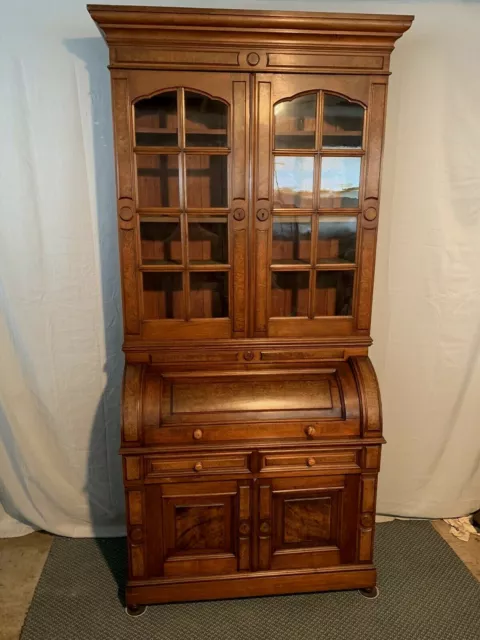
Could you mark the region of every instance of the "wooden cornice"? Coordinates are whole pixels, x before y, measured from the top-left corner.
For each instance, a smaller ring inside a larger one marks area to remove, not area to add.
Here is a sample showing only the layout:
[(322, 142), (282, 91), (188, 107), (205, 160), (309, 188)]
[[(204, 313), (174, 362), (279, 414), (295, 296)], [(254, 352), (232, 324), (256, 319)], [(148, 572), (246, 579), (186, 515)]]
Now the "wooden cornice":
[[(110, 46), (111, 67), (162, 68), (231, 68), (259, 70), (298, 70), (298, 66), (305, 69), (320, 70), (337, 65), (337, 61), (327, 58), (312, 60), (305, 58), (291, 68), (291, 58), (268, 60), (269, 55), (292, 54), (359, 55), (366, 56), (363, 64), (345, 60), (345, 70), (388, 72), (388, 59), (396, 41), (411, 25), (414, 16), (299, 12), (256, 11), (103, 5), (87, 5), (87, 9)], [(222, 62), (221, 55), (209, 56), (208, 51), (215, 53), (231, 52)], [(186, 55), (186, 51), (200, 52), (196, 60)], [(376, 54), (385, 58), (373, 60)]]

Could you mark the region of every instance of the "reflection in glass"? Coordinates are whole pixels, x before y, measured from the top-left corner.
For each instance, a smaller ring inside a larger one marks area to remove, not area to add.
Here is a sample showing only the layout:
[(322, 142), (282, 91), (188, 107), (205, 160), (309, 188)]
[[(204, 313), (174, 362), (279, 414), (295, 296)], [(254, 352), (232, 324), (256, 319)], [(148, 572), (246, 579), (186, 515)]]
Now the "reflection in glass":
[(292, 100), (281, 102), (275, 105), (274, 109), (275, 127), (275, 149), (315, 149), (316, 109), (317, 93), (300, 96)]
[(271, 295), (271, 317), (285, 317), (308, 316), (309, 288), (309, 272), (302, 271), (290, 272), (278, 271), (272, 272)]
[(228, 272), (190, 272), (190, 314), (192, 318), (211, 318), (228, 317)]
[(145, 265), (156, 265), (181, 264), (182, 260), (182, 251), (180, 221), (177, 219), (165, 217), (158, 217), (147, 220), (142, 220), (140, 225), (142, 263)]
[(190, 208), (219, 208), (228, 206), (228, 188), (227, 173), (228, 160), (227, 156), (221, 155), (186, 155), (186, 162), (187, 190), (187, 206)]
[(315, 316), (348, 316), (352, 315), (353, 286), (354, 280), (354, 271), (318, 271), (316, 275), (315, 310)]
[(273, 220), (272, 231), (272, 262), (275, 264), (310, 263), (311, 233), (311, 217), (287, 216), (275, 216)]
[(136, 146), (163, 146), (174, 147), (178, 146), (177, 100), (177, 91), (172, 91), (159, 94), (149, 98), (141, 100), (135, 104), (135, 120), (136, 142)]
[(312, 208), (313, 204), (312, 196), (313, 190), (314, 157), (276, 156), (274, 160), (274, 208)]
[(143, 275), (143, 292), (144, 318), (148, 320), (163, 319), (180, 319), (184, 318), (184, 300), (181, 273), (169, 273), (145, 272)]
[(178, 159), (178, 155), (153, 155), (139, 154), (136, 156), (137, 168), (137, 185), (139, 206), (142, 208), (159, 207), (179, 207), (179, 180)]
[(218, 100), (214, 100), (203, 95), (186, 90), (185, 95), (185, 121), (186, 143), (186, 147), (228, 147), (227, 135), (228, 107), (225, 103)]
[(320, 206), (323, 208), (354, 208), (359, 206), (359, 191), (361, 158), (357, 157), (323, 157), (321, 163), (320, 200)]
[(326, 93), (324, 97), (322, 146), (328, 148), (361, 148), (362, 144), (364, 115), (365, 111), (363, 107), (340, 97)]
[(220, 263), (228, 263), (228, 222), (227, 217), (222, 216), (208, 217), (195, 217), (189, 216), (188, 236), (189, 248), (189, 261), (191, 264)]
[(318, 226), (317, 259), (317, 264), (326, 263), (355, 263), (357, 217), (320, 216)]

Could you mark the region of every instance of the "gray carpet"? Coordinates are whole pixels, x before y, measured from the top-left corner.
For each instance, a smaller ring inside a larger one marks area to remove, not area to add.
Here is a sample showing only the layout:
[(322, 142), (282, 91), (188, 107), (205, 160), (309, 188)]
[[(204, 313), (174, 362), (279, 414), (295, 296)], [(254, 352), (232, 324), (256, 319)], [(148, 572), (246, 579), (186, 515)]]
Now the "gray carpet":
[(379, 571), (380, 598), (373, 600), (365, 599), (356, 592), (325, 593), (197, 603), (150, 606), (141, 618), (129, 618), (123, 611), (117, 584), (122, 584), (125, 572), (125, 541), (121, 539), (55, 539), (39, 583), (21, 635), (22, 640), (131, 640), (135, 639), (192, 640), (480, 640), (480, 585), (428, 522), (408, 522), (396, 521), (377, 526), (376, 560)]

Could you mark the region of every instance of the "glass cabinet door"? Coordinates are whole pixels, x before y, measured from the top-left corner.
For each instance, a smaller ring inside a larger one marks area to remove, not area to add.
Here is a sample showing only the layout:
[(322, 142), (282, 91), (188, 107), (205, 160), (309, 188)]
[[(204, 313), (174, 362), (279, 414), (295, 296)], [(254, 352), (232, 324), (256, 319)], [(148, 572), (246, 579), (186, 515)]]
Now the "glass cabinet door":
[(256, 193), (255, 248), (255, 304), (256, 308), (254, 336), (295, 337), (322, 335), (342, 335), (352, 331), (355, 305), (360, 237), (361, 181), (365, 151), (365, 137), (366, 107), (358, 100), (340, 94), (342, 80), (337, 77), (333, 80), (302, 76), (272, 76), (263, 73), (257, 78), (258, 118), (256, 129), (258, 150), (255, 180)]
[(138, 224), (143, 332), (146, 337), (187, 338), (244, 336), (246, 331), (244, 294), (247, 212), (246, 191), (247, 167), (247, 139), (245, 135), (247, 107), (247, 84), (243, 75), (209, 74), (209, 80), (202, 74), (163, 73), (166, 86), (171, 78), (176, 86), (135, 100), (133, 105), (136, 187), (136, 204)]

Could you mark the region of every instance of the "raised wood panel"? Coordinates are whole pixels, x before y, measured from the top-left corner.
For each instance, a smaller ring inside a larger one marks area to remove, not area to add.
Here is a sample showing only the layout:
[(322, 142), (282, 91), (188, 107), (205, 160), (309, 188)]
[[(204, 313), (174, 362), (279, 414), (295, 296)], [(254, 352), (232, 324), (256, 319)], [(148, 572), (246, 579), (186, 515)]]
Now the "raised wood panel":
[(246, 79), (239, 81), (233, 81), (232, 145), (234, 168), (232, 179), (232, 199), (235, 201), (246, 201), (248, 193), (248, 154), (249, 132), (248, 124), (249, 106), (248, 80)]
[(258, 565), (259, 569), (266, 569), (270, 568), (271, 558), (272, 506), (271, 483), (261, 481), (258, 488), (259, 494), (258, 529)]
[(280, 371), (232, 375), (226, 372), (204, 374), (200, 385), (198, 377), (188, 374), (165, 374), (163, 386), (162, 405), (162, 420), (163, 424), (208, 423), (247, 421), (253, 418), (267, 420), (278, 418), (312, 420), (326, 418), (341, 418), (344, 411), (339, 389), (339, 383), (334, 369), (324, 371), (299, 371), (297, 375)]
[(209, 50), (207, 51), (196, 51), (177, 49), (168, 49), (140, 47), (115, 47), (112, 51), (112, 59), (114, 63), (125, 63), (137, 66), (140, 64), (148, 65), (153, 64), (165, 67), (172, 67), (172, 66), (184, 68), (199, 67), (211, 67), (215, 69), (219, 67), (230, 67), (234, 68), (239, 66), (239, 53), (234, 51)]
[(142, 524), (143, 521), (142, 495), (141, 491), (128, 491), (128, 507), (129, 523), (132, 525), (138, 524)]
[(305, 350), (291, 351), (272, 351), (260, 351), (260, 359), (265, 362), (286, 361), (298, 361), (322, 359), (335, 360), (344, 360), (345, 349), (303, 349)]
[(144, 550), (143, 546), (137, 545), (130, 545), (130, 551), (131, 573), (134, 578), (138, 578), (145, 575), (145, 559)]
[[(248, 570), (250, 566), (249, 548), (250, 544), (250, 486), (248, 482), (239, 484), (234, 481), (222, 481), (214, 482), (185, 482), (172, 484), (152, 485), (148, 488), (147, 502), (153, 513), (153, 520), (160, 525), (161, 532), (152, 527), (148, 529), (148, 548), (161, 546), (161, 551), (157, 550), (153, 557), (157, 563), (148, 565), (151, 575), (163, 575), (168, 578), (184, 576), (193, 576), (231, 574), (239, 570)], [(240, 537), (241, 545), (236, 543)]]
[[(276, 478), (272, 482), (273, 522), (273, 535), (270, 568), (274, 570), (312, 568), (338, 565), (352, 560), (355, 556), (356, 518), (351, 517), (352, 508), (358, 497), (358, 476), (339, 476), (288, 478)], [(349, 513), (344, 509), (347, 504)]]
[(265, 334), (267, 326), (267, 310), (266, 306), (268, 285), (268, 269), (267, 265), (268, 245), (268, 230), (258, 228), (255, 232), (255, 302), (254, 308), (255, 332), (255, 336), (261, 336)]
[(112, 79), (112, 100), (114, 119), (114, 134), (116, 154), (117, 189), (117, 203), (119, 219), (119, 232), (120, 260), (122, 275), (123, 314), (125, 333), (134, 335), (139, 334), (140, 330), (139, 292), (137, 278), (137, 244), (134, 211), (133, 158), (131, 153), (132, 145), (132, 138), (130, 112), (130, 97), (128, 81), (126, 77), (114, 77)]
[(370, 469), (379, 470), (380, 466), (381, 450), (381, 446), (370, 446), (365, 448), (365, 469)]
[(140, 431), (141, 427), (139, 411), (139, 406), (142, 393), (142, 381), (144, 370), (142, 366), (132, 364), (125, 367), (123, 383), (122, 432), (122, 439), (125, 444), (136, 443), (140, 440)]
[(372, 81), (370, 91), (367, 130), (366, 164), (364, 178), (364, 193), (362, 225), (362, 241), (360, 251), (360, 266), (357, 305), (357, 329), (370, 330), (375, 262), (377, 229), (378, 223), (381, 162), (383, 146), (386, 109), (387, 84)]
[(233, 330), (235, 334), (241, 336), (245, 334), (246, 326), (246, 288), (247, 266), (247, 254), (248, 250), (247, 241), (247, 228), (234, 228), (233, 249), (233, 265), (234, 269), (233, 278)]
[(137, 456), (127, 456), (124, 458), (125, 476), (125, 481), (131, 481), (140, 480), (142, 476), (141, 469), (141, 458)]
[(158, 321), (146, 321), (142, 323), (142, 336), (145, 341), (172, 340), (191, 340), (194, 338), (197, 340), (220, 339), (226, 339), (231, 337), (232, 333), (232, 323), (230, 319), (216, 318), (214, 319), (192, 319), (187, 322), (174, 320)]
[(359, 541), (358, 560), (361, 562), (371, 562), (373, 557), (373, 544), (375, 521), (375, 510), (377, 475), (370, 476), (364, 475), (361, 480), (361, 506), (359, 536)]
[(282, 544), (287, 545), (300, 545), (311, 544), (316, 546), (332, 544), (333, 505), (331, 496), (301, 497), (295, 497), (285, 500), (283, 506), (283, 521), (279, 526), (283, 532)]
[(239, 571), (248, 571), (251, 567), (251, 524), (252, 520), (251, 515), (251, 486), (249, 481), (243, 484), (239, 482), (238, 491), (238, 567)]
[(300, 54), (296, 52), (290, 53), (271, 53), (267, 54), (267, 68), (274, 70), (282, 70), (286, 68), (294, 69), (302, 71), (308, 68), (326, 70), (331, 69), (340, 70), (344, 69), (349, 70), (368, 69), (374, 71), (380, 71), (384, 70), (388, 61), (386, 57), (381, 55), (373, 56), (346, 55), (322, 53), (316, 53)]
[(221, 412), (232, 411), (244, 412), (251, 411), (275, 411), (281, 403), (282, 410), (287, 411), (323, 409), (329, 409), (333, 407), (331, 394), (328, 380), (287, 380), (274, 383), (257, 379), (243, 382), (212, 382), (210, 388), (201, 387), (196, 383), (175, 383), (172, 388), (171, 407), (172, 414), (185, 413), (199, 413), (205, 411)]

